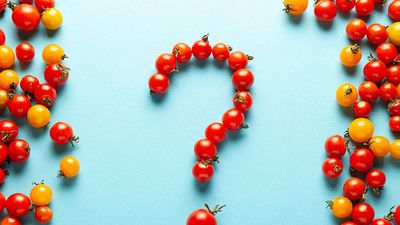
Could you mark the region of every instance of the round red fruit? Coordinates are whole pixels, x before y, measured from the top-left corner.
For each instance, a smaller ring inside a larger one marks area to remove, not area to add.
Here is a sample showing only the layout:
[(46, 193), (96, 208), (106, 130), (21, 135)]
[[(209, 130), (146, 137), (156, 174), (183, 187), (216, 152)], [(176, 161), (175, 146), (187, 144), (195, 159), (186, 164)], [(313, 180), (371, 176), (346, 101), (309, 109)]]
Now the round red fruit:
[(323, 163), (322, 170), (324, 175), (329, 178), (336, 178), (341, 175), (341, 174), (343, 170), (343, 164), (341, 160), (336, 158), (327, 158)]

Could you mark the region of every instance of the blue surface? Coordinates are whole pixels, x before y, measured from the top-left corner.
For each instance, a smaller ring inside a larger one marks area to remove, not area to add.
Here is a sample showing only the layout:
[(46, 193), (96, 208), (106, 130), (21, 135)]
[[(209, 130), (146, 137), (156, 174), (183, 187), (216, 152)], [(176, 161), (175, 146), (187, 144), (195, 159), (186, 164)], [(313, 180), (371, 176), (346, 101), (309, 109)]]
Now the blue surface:
[[(325, 156), (323, 145), (327, 137), (345, 130), (352, 118), (350, 113), (336, 105), (334, 92), (339, 83), (350, 82), (357, 86), (362, 80), (362, 66), (353, 71), (344, 70), (337, 58), (340, 51), (348, 42), (344, 30), (349, 16), (339, 15), (330, 26), (321, 25), (314, 18), (311, 5), (303, 17), (292, 19), (283, 13), (281, 1), (215, 1), (142, 1), (86, 1), (71, 0), (58, 2), (57, 6), (64, 14), (63, 28), (55, 33), (48, 33), (41, 27), (36, 33), (27, 36), (17, 32), (11, 23), (9, 11), (0, 21), (0, 27), (6, 31), (9, 45), (15, 47), (20, 40), (28, 40), (36, 46), (37, 56), (33, 64), (25, 68), (17, 64), (15, 69), (22, 74), (32, 73), (42, 77), (43, 63), (40, 59), (41, 50), (48, 43), (59, 43), (70, 57), (65, 63), (72, 69), (69, 82), (60, 92), (58, 101), (52, 111), (52, 121), (68, 121), (82, 139), (76, 149), (54, 147), (48, 136), (48, 130), (34, 130), (23, 120), (19, 121), (21, 128), (21, 138), (27, 138), (31, 144), (32, 153), (28, 163), (20, 167), (11, 167), (11, 174), (1, 190), (8, 195), (14, 192), (29, 193), (32, 181), (44, 179), (54, 189), (54, 200), (51, 205), (55, 214), (53, 224), (98, 224), (132, 224), (137, 225), (184, 224), (190, 212), (206, 203), (228, 205), (218, 219), (220, 225), (259, 224), (331, 224), (338, 224), (325, 207), (325, 201), (341, 194), (341, 186), (347, 176), (343, 176), (335, 182), (327, 182), (320, 170)], [(256, 79), (253, 87), (254, 105), (246, 120), (251, 128), (229, 136), (228, 140), (219, 148), (221, 162), (211, 183), (207, 186), (196, 185), (191, 174), (191, 168), (195, 160), (192, 148), (195, 142), (202, 137), (205, 127), (210, 123), (219, 120), (224, 111), (231, 107), (232, 88), (229, 69), (215, 65), (211, 59), (202, 64), (194, 60), (179, 73), (173, 76), (171, 90), (162, 100), (153, 99), (148, 93), (147, 80), (154, 71), (154, 60), (160, 53), (169, 52), (176, 42), (183, 41), (191, 44), (209, 31), (211, 43), (223, 41), (256, 57), (249, 67), (254, 73)], [(380, 199), (371, 196), (369, 201), (376, 207), (376, 214), (381, 216), (392, 206), (400, 201), (398, 180), (400, 163), (386, 158), (384, 168), (388, 178), (387, 186)], [(56, 180), (59, 160), (70, 153), (81, 161), (81, 173), (75, 180)], [(388, 115), (382, 105), (377, 104), (371, 117), (376, 127), (376, 134), (386, 135), (393, 139), (387, 126)], [(368, 22), (390, 23), (384, 10), (375, 12)], [(36, 224), (31, 216), (24, 219), (25, 224)], [(364, 45), (364, 56), (371, 50)]]

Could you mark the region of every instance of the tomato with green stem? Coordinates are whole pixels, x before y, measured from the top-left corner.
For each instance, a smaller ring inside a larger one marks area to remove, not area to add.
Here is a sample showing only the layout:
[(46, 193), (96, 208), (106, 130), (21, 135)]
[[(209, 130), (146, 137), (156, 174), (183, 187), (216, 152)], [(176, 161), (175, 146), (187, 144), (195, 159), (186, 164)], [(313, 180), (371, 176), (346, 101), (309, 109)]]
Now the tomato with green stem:
[(230, 54), (228, 58), (228, 63), (231, 69), (236, 71), (236, 70), (245, 68), (247, 65), (249, 60), (251, 60), (254, 58), (251, 56), (247, 55), (244, 53), (240, 51), (235, 51)]
[(167, 75), (173, 72), (175, 72), (177, 71), (176, 66), (177, 66), (177, 62), (174, 56), (175, 55), (164, 53), (166, 54), (161, 54), (156, 60), (155, 66), (159, 73), (161, 73)]
[(39, 79), (35, 76), (31, 75), (27, 75), (23, 77), (20, 82), (20, 86), (21, 88), (26, 94), (33, 95), (37, 87), (40, 83)]
[(17, 87), (19, 83), (19, 74), (12, 70), (2, 70), (4, 71), (0, 72), (0, 89), (4, 90), (8, 92), (13, 93)]
[(209, 38), (209, 34), (207, 34), (203, 36), (201, 40), (196, 41), (192, 46), (192, 52), (194, 57), (200, 60), (204, 60), (208, 58), (211, 54), (212, 53), (212, 49), (210, 45), (208, 40)]
[(385, 43), (382, 43), (377, 46), (375, 51), (378, 58), (384, 62), (384, 63), (389, 64), (393, 62), (397, 57), (398, 53), (397, 48), (392, 44), (388, 42), (383, 42)]
[(68, 123), (64, 122), (57, 122), (51, 127), (50, 132), (50, 136), (54, 143), (59, 144), (64, 144), (71, 143), (71, 144), (74, 148), (74, 143), (78, 143), (79, 141), (79, 137), (75, 135), (72, 128)]
[(350, 177), (352, 178), (347, 179), (343, 186), (343, 195), (351, 200), (356, 201), (364, 198), (364, 195), (366, 191), (367, 186), (365, 185), (364, 181), (359, 178), (354, 177)]
[(69, 71), (71, 70), (64, 65), (62, 64), (51, 64), (47, 66), (44, 72), (44, 77), (47, 83), (56, 87), (59, 87), (65, 85), (65, 84), (68, 80), (69, 76)]
[(224, 205), (216, 205), (212, 210), (206, 203), (205, 205), (205, 209), (198, 209), (192, 212), (189, 216), (187, 220), (186, 225), (217, 225), (217, 221), (215, 217), (218, 213), (222, 212), (222, 209), (226, 206)]
[(38, 103), (47, 107), (53, 106), (57, 98), (57, 92), (55, 88), (51, 85), (46, 83), (44, 84), (42, 84), (38, 85), (35, 91), (34, 96), (35, 99)]
[(339, 196), (332, 201), (326, 201), (326, 202), (328, 206), (332, 211), (332, 214), (336, 217), (342, 219), (349, 217), (351, 215), (353, 207), (352, 202), (347, 198), (343, 196)]
[(56, 44), (50, 44), (46, 46), (45, 47), (42, 52), (42, 57), (46, 64), (50, 65), (51, 64), (59, 64), (67, 57), (65, 54), (64, 49), (60, 46)]
[(379, 96), (379, 89), (375, 83), (370, 81), (365, 81), (361, 83), (358, 90), (360, 98), (365, 101), (371, 102), (371, 103), (375, 101)]
[(152, 93), (161, 94), (163, 94), (167, 92), (169, 88), (170, 84), (170, 80), (167, 75), (161, 74), (162, 73), (157, 73), (155, 74), (154, 74), (150, 77), (148, 82), (149, 88)]
[(192, 55), (192, 51), (190, 46), (185, 43), (178, 43), (173, 46), (172, 54), (174, 55), (174, 56), (177, 62), (182, 63), (186, 63), (191, 59)]
[(389, 102), (393, 101), (397, 99), (397, 87), (394, 85), (390, 83), (386, 82), (387, 83), (382, 84), (379, 89), (379, 94), (381, 99), (387, 102)]
[[(362, 56), (362, 52), (360, 46), (357, 44), (353, 44), (355, 45), (350, 45), (343, 48), (340, 54), (340, 59), (343, 65), (347, 67), (353, 67), (357, 65), (360, 61)], [(332, 1), (330, 0), (323, 0), (326, 1)]]
[(216, 159), (217, 155), (217, 147), (214, 142), (211, 141), (207, 139), (202, 139), (198, 141), (197, 141), (194, 147), (194, 151), (196, 156), (197, 156), (198, 160), (212, 160)]
[(291, 15), (297, 16), (303, 14), (306, 10), (308, 6), (308, 0), (283, 0), (284, 7), (283, 11)]
[(248, 111), (251, 107), (253, 103), (252, 94), (251, 96), (250, 92), (244, 91), (239, 91), (235, 93), (233, 97), (233, 103), (235, 107), (236, 108), (243, 112), (244, 112)]
[(323, 174), (328, 178), (336, 178), (340, 176), (343, 171), (343, 164), (341, 160), (336, 158), (328, 158), (323, 162), (322, 169)]
[(63, 18), (62, 14), (58, 9), (54, 8), (47, 8), (42, 14), (41, 21), (45, 28), (49, 30), (56, 30), (60, 28), (63, 22)]
[(195, 163), (192, 170), (192, 173), (194, 177), (197, 181), (202, 183), (207, 182), (211, 180), (214, 174), (214, 168), (212, 164), (212, 162), (206, 161), (207, 162), (199, 161)]
[(354, 85), (347, 83), (346, 83), (339, 86), (336, 91), (336, 97), (337, 103), (343, 107), (350, 107), (354, 104), (355, 104), (358, 98), (358, 93), (356, 88)]
[(34, 183), (33, 182), (34, 186), (31, 190), (30, 194), (30, 198), (32, 202), (35, 206), (45, 206), (49, 205), (52, 200), (52, 190), (48, 185), (44, 184), (44, 181), (40, 182), (42, 183)]
[(13, 121), (9, 120), (4, 120), (0, 121), (0, 141), (6, 143), (7, 143), (15, 139), (17, 136), (19, 132), (19, 128), (17, 124)]

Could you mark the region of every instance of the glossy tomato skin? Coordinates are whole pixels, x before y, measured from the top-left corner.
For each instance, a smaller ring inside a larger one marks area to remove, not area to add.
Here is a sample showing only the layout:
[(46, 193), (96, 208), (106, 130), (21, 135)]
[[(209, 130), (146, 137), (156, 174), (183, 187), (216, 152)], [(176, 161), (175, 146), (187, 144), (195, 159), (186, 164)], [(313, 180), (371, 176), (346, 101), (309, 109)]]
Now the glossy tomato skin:
[(213, 57), (218, 61), (222, 62), (226, 61), (229, 57), (230, 53), (230, 47), (226, 44), (222, 43), (219, 43), (215, 44), (212, 50)]
[(232, 83), (235, 88), (240, 91), (246, 91), (250, 89), (254, 82), (254, 76), (252, 72), (246, 69), (240, 69), (236, 71), (235, 71), (232, 76)]
[(348, 83), (344, 83), (337, 88), (335, 93), (337, 102), (340, 106), (345, 107), (350, 107), (354, 104), (355, 104), (358, 98), (358, 93), (356, 87), (353, 85)]
[(400, 130), (400, 116), (392, 116), (389, 120), (389, 125), (390, 129), (394, 132), (399, 132)]
[(228, 58), (228, 63), (231, 69), (237, 71), (235, 70), (241, 69), (246, 67), (248, 63), (248, 56), (242, 52), (240, 51), (235, 51), (230, 54)]
[(19, 128), (17, 124), (14, 122), (10, 120), (3, 120), (1, 121), (0, 122), (0, 141), (7, 143), (15, 139), (17, 136), (19, 132)]
[(15, 52), (18, 59), (20, 61), (24, 63), (28, 63), (32, 61), (35, 55), (35, 51), (33, 46), (29, 43), (27, 42), (23, 42), (18, 45), (17, 44), (16, 50)]
[(222, 118), (222, 122), (227, 129), (230, 130), (237, 130), (243, 126), (245, 117), (244, 118), (244, 114), (239, 110), (235, 108), (234, 108), (225, 112)]
[(38, 10), (33, 6), (29, 4), (21, 4), (14, 8), (12, 15), (12, 19), (16, 27), (21, 30), (26, 31), (30, 31), (35, 30), (39, 26), (40, 20), (40, 14)]
[(343, 164), (341, 160), (336, 158), (328, 158), (323, 162), (322, 169), (324, 175), (328, 178), (336, 178), (341, 175), (341, 174), (343, 170)]
[(198, 141), (197, 141), (194, 147), (194, 151), (196, 156), (197, 156), (198, 160), (211, 160), (215, 158), (217, 154), (217, 147), (214, 142), (211, 141), (207, 139), (202, 139)]
[(389, 103), (387, 108), (390, 115), (394, 115), (396, 116), (400, 115), (400, 102), (398, 99)]
[(394, 101), (397, 97), (397, 90), (396, 86), (390, 83), (386, 82), (379, 88), (379, 94), (381, 99), (387, 102)]
[(46, 9), (50, 8), (54, 8), (55, 4), (55, 0), (34, 0), (34, 3), (37, 9), (41, 12), (42, 12)]
[(174, 56), (175, 57), (177, 62), (182, 63), (186, 63), (191, 59), (192, 55), (192, 51), (190, 46), (185, 43), (178, 43), (176, 44), (175, 44), (172, 51)]
[(5, 205), (6, 199), (4, 195), (5, 194), (0, 193), (0, 212), (3, 212), (4, 208), (5, 210)]
[[(3, 30), (1, 28), (0, 31), (0, 45), (4, 45), (6, 40), (6, 36)], [(0, 5), (1, 3), (1, 0), (0, 0)], [(1, 9), (1, 5), (0, 6), (0, 10)]]
[(217, 225), (217, 221), (215, 217), (212, 213), (205, 209), (200, 209), (193, 211), (189, 216), (187, 220), (186, 225)]
[(9, 157), (11, 161), (18, 163), (22, 163), (26, 161), (29, 157), (30, 153), (30, 147), (28, 143), (24, 140), (20, 139), (16, 139), (9, 144), (8, 149), (8, 157)]
[(6, 209), (9, 214), (9, 215), (14, 216), (19, 218), (24, 216), (30, 212), (31, 202), (28, 196), (25, 195), (20, 193), (16, 193), (9, 196), (6, 201)]
[(372, 107), (370, 103), (366, 101), (359, 101), (353, 105), (353, 113), (355, 117), (359, 118), (363, 118), (368, 117), (372, 110)]
[(0, 222), (0, 225), (22, 225), (21, 221), (17, 218), (13, 216), (8, 216), (4, 217)]
[(0, 184), (3, 184), (5, 181), (6, 177), (8, 174), (9, 173), (5, 170), (1, 168), (0, 169)]
[(7, 0), (0, 0), (0, 13), (2, 13), (5, 9), (7, 4)]
[(331, 157), (340, 158), (345, 155), (346, 151), (346, 147), (345, 145), (346, 141), (345, 140), (342, 136), (338, 135), (335, 135), (328, 137), (326, 141), (325, 142), (325, 150), (329, 157)]
[(389, 5), (388, 9), (388, 13), (391, 19), (396, 20), (400, 20), (400, 0), (395, 0)]
[(368, 16), (373, 12), (374, 8), (374, 1), (372, 0), (358, 0), (356, 3), (355, 8), (358, 15), (363, 16)]
[(369, 42), (375, 45), (378, 45), (385, 42), (386, 41), (388, 37), (388, 33), (386, 27), (383, 25), (375, 23), (376, 24), (372, 24), (368, 27), (367, 36)]
[(44, 84), (42, 84), (38, 85), (35, 91), (34, 96), (35, 99), (38, 103), (47, 107), (53, 106), (57, 98), (57, 92), (55, 88), (51, 85), (46, 83)]
[(243, 112), (245, 112), (249, 110), (252, 106), (253, 102), (252, 95), (249, 93), (251, 92), (243, 91), (237, 91), (233, 97), (233, 103), (235, 107), (236, 108)]
[(25, 93), (33, 95), (37, 87), (40, 83), (37, 77), (32, 75), (27, 75), (23, 77), (20, 82), (20, 86), (21, 88)]
[[(0, 164), (2, 164), (6, 161), (8, 154), (8, 149), (7, 145), (2, 142), (0, 142)], [(1, 209), (0, 211), (1, 213)]]
[(337, 9), (340, 11), (344, 12), (348, 12), (354, 8), (356, 3), (355, 2), (357, 1), (353, 0), (337, 0), (335, 1)]
[(156, 73), (150, 77), (148, 82), (149, 88), (153, 93), (159, 94), (163, 94), (167, 92), (169, 88), (170, 84), (170, 80), (169, 80), (168, 76), (160, 73)]
[(206, 136), (208, 140), (212, 141), (217, 144), (222, 142), (225, 138), (226, 134), (226, 129), (222, 123), (214, 122), (216, 123), (212, 123), (206, 128), (205, 135)]
[(340, 224), (341, 225), (357, 225), (357, 224), (351, 221), (347, 221)]
[(353, 177), (351, 178), (350, 178), (345, 182), (343, 186), (343, 190), (344, 196), (354, 201), (362, 199), (367, 187), (364, 182), (361, 179)]
[(379, 89), (375, 83), (370, 81), (364, 81), (364, 82), (360, 84), (359, 89), (358, 88), (360, 98), (365, 101), (371, 102), (371, 103), (375, 101), (379, 96)]
[(337, 10), (335, 5), (333, 1), (329, 0), (321, 0), (315, 5), (314, 9), (314, 13), (317, 19), (322, 22), (331, 22), (335, 18), (337, 14)]
[(400, 206), (397, 206), (393, 214), (394, 218), (395, 225), (396, 223), (397, 225), (400, 224)]
[(53, 214), (51, 210), (48, 206), (40, 206), (35, 209), (34, 214), (36, 221), (40, 223), (50, 223), (53, 217)]
[(162, 54), (156, 59), (155, 66), (159, 73), (161, 73), (167, 75), (171, 73), (176, 70), (177, 61), (176, 60), (173, 54), (166, 54)]
[(353, 19), (347, 24), (346, 29), (347, 36), (352, 40), (359, 41), (367, 34), (367, 26), (365, 22), (363, 20), (359, 19)]
[(214, 168), (212, 164), (211, 163), (207, 163), (207, 164), (200, 161), (194, 164), (192, 171), (194, 178), (199, 182), (206, 182), (210, 181), (213, 176), (214, 172)]
[(65, 144), (79, 141), (79, 138), (74, 135), (72, 127), (67, 123), (65, 122), (57, 122), (51, 127), (50, 132), (50, 136), (54, 143), (59, 144)]
[(366, 176), (366, 180), (368, 185), (373, 188), (381, 188), (385, 185), (386, 181), (386, 177), (383, 171), (376, 169), (369, 171)]
[(397, 86), (400, 84), (400, 66), (398, 65), (391, 65), (387, 70), (386, 78), (388, 82), (393, 84)]
[(208, 58), (211, 54), (212, 52), (212, 48), (209, 43), (208, 40), (208, 35), (204, 35), (206, 36), (203, 36), (202, 40), (199, 40), (195, 42), (192, 46), (192, 52), (194, 57), (200, 60), (204, 60)]
[(356, 224), (361, 225), (370, 225), (372, 222), (374, 218), (375, 214), (373, 207), (370, 204), (362, 202), (363, 203), (359, 203), (353, 207), (352, 215), (352, 219)]
[(8, 109), (11, 114), (16, 117), (25, 117), (31, 106), (31, 104), (30, 100), (27, 96), (19, 94), (17, 94), (9, 101), (8, 105)]
[(369, 170), (372, 166), (374, 162), (374, 158), (375, 158), (373, 154), (370, 150), (364, 148), (360, 148), (356, 150), (350, 155), (350, 166), (357, 171), (361, 172), (365, 172)]
[(68, 80), (69, 76), (69, 68), (62, 64), (52, 64), (47, 66), (44, 72), (44, 77), (47, 83), (53, 86), (58, 87), (65, 85), (65, 84)]
[(374, 60), (365, 64), (363, 71), (365, 78), (370, 81), (377, 83), (381, 81), (386, 77), (387, 73), (387, 69), (386, 65), (383, 61), (379, 60)]
[(378, 58), (384, 62), (384, 63), (389, 64), (393, 62), (397, 57), (398, 54), (397, 49), (394, 45), (388, 42), (384, 42), (377, 46), (375, 51)]
[(382, 218), (380, 218), (373, 220), (374, 221), (370, 224), (373, 225), (391, 225), (393, 224), (388, 221)]

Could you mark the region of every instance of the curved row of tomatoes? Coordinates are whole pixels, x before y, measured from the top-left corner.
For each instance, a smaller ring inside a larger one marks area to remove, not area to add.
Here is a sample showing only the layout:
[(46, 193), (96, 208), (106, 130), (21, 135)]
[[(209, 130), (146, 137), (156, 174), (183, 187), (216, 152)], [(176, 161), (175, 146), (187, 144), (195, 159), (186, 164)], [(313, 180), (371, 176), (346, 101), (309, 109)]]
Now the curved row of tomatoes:
[(198, 160), (194, 165), (192, 171), (193, 175), (198, 182), (206, 182), (210, 181), (214, 174), (214, 168), (213, 163), (218, 162), (217, 149), (217, 144), (221, 143), (225, 138), (227, 130), (234, 131), (243, 128), (247, 128), (247, 125), (244, 123), (245, 117), (244, 113), (250, 109), (253, 101), (250, 92), (248, 91), (253, 84), (254, 80), (254, 76), (251, 71), (245, 68), (252, 57), (247, 55), (240, 51), (231, 52), (231, 48), (226, 44), (222, 43), (218, 43), (212, 47), (209, 42), (207, 33), (202, 39), (195, 42), (191, 47), (184, 43), (178, 43), (173, 46), (171, 53), (161, 54), (156, 60), (155, 66), (158, 72), (150, 77), (149, 82), (149, 87), (152, 93), (163, 94), (167, 91), (170, 85), (169, 76), (172, 73), (178, 71), (178, 64), (182, 64), (186, 63), (191, 59), (192, 55), (199, 60), (205, 60), (212, 54), (215, 60), (222, 62), (228, 61), (229, 66), (234, 72), (232, 76), (232, 84), (237, 90), (233, 97), (233, 102), (234, 108), (230, 109), (223, 114), (222, 122), (215, 122), (210, 124), (206, 129), (204, 138), (197, 141), (194, 147), (194, 152)]

